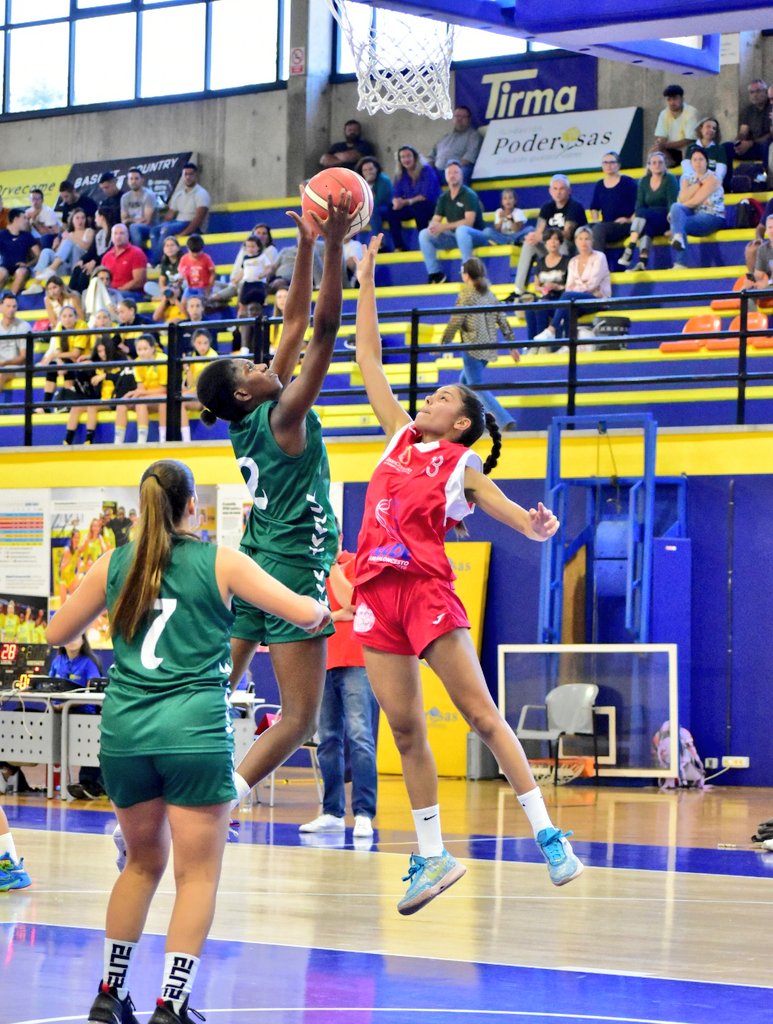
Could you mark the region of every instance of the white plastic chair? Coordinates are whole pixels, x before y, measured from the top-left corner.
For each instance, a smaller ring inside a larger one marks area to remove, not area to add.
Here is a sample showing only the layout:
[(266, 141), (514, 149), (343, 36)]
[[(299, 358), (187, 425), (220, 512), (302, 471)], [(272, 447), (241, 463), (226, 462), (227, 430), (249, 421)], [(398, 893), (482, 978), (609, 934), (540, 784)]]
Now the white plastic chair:
[[(588, 735), (593, 737), (595, 778), (598, 783), (598, 747), (595, 720), (594, 706), (598, 693), (598, 685), (577, 683), (559, 685), (547, 693), (544, 705), (523, 705), (515, 732), (519, 740), (534, 740), (547, 741), (554, 760), (554, 785), (558, 784), (559, 745), (563, 736)], [(541, 710), (545, 712), (547, 728), (538, 729), (525, 727), (527, 715), (530, 710)]]

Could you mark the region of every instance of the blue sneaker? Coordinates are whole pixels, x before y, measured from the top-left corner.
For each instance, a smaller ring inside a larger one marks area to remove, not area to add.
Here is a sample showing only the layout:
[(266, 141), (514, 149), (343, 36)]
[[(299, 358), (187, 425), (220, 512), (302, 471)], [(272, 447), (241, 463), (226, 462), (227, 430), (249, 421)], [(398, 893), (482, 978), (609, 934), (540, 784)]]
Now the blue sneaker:
[(461, 878), (466, 872), (466, 868), (458, 862), (445, 848), (440, 856), (423, 858), (415, 854), (411, 854), (408, 873), (402, 880), (410, 882), (407, 892), (398, 904), (398, 910), (403, 916), (415, 913)]
[(7, 852), (0, 856), (0, 892), (26, 888), (31, 885), (31, 880), (29, 875), (24, 868), (23, 857), (18, 863), (14, 862)]
[(554, 828), (541, 829), (535, 839), (547, 863), (551, 881), (558, 886), (566, 884), (581, 874), (584, 868), (583, 864), (574, 854), (568, 839), (572, 832), (562, 833), (560, 829)]

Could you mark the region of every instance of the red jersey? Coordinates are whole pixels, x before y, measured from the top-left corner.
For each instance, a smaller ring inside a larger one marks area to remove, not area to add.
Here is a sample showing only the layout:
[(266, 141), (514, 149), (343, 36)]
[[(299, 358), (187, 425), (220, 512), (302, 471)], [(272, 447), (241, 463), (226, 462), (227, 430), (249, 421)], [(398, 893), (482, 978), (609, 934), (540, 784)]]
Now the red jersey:
[[(364, 667), (364, 656), (361, 641), (353, 634), (353, 620), (339, 621), (334, 622), (335, 633), (328, 637), (326, 669), (360, 666)], [(335, 561), (349, 583), (354, 584), (355, 557), (353, 553), (342, 551)], [(328, 576), (327, 583), (327, 592), (331, 611), (337, 611), (342, 607), (336, 598)]]
[(216, 267), (210, 256), (205, 253), (194, 254), (187, 253), (180, 258), (178, 269), (180, 274), (191, 288), (209, 288), (214, 282), (216, 275)]
[(355, 579), (357, 586), (376, 576), (386, 567), (413, 575), (423, 575), (450, 580), (455, 578), (445, 551), (444, 540), (446, 532), (474, 510), (464, 495), (464, 472), (466, 467), (482, 470), (481, 458), (472, 450), (457, 443), (444, 440), (422, 443), (420, 431), (410, 422), (392, 438), (376, 468), (367, 489), (363, 520), (358, 542)]

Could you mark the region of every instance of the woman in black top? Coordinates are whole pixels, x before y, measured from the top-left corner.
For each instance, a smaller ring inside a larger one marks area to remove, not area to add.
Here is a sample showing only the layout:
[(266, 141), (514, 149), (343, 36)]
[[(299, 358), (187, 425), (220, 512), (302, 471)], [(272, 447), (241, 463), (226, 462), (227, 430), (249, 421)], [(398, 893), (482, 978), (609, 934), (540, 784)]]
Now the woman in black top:
[[(561, 253), (560, 248), (563, 239), (562, 232), (556, 228), (548, 228), (543, 235), (543, 242), (547, 250), (545, 255), (538, 258), (535, 265), (534, 282), (540, 299), (544, 301), (559, 299), (565, 289), (569, 262), (569, 257)], [(528, 338), (533, 339), (548, 327), (555, 309), (543, 308), (536, 302), (525, 310)], [(524, 354), (534, 353), (538, 349), (530, 348)], [(551, 352), (561, 346), (547, 346)]]

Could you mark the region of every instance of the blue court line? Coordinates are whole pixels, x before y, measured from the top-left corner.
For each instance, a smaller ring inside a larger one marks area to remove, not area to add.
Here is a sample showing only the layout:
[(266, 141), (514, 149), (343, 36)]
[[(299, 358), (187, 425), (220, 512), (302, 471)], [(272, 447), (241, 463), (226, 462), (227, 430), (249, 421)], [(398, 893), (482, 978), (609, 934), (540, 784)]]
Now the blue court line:
[[(773, 854), (758, 850), (696, 848), (614, 843), (584, 842), (573, 837), (572, 845), (587, 866), (755, 877), (773, 877)], [(242, 821), (238, 841), (242, 844), (370, 850), (374, 852), (395, 852), (409, 854), (411, 847), (411, 837), (391, 833), (380, 836), (377, 828), (373, 842), (353, 840), (350, 829), (340, 834), (301, 835), (296, 824), (259, 821)], [(76, 809), (49, 803), (44, 805), (8, 805), (4, 808), (12, 827), (98, 834), (111, 833), (115, 818), (111, 811)], [(500, 837), (483, 835), (457, 836), (446, 834), (446, 845), (457, 857), (506, 862), (542, 863), (542, 857), (531, 838)]]
[[(344, 1022), (355, 1024), (456, 1024), (509, 1019), (524, 1024), (599, 1021), (666, 1024), (744, 1024), (759, 1017), (770, 1002), (770, 989), (563, 970), (506, 966), (245, 942), (208, 940), (191, 1002), (207, 1014), (230, 1013), (237, 1024), (282, 1024)], [(0, 1024), (36, 1021), (82, 1021), (98, 986), (104, 952), (101, 931), (24, 923), (0, 925), (0, 992)], [(146, 1018), (158, 992), (163, 961), (164, 937), (149, 934), (142, 939), (132, 964), (131, 991), (141, 1017)]]

